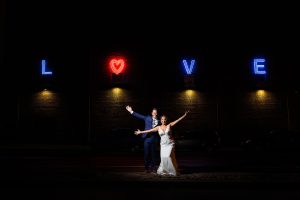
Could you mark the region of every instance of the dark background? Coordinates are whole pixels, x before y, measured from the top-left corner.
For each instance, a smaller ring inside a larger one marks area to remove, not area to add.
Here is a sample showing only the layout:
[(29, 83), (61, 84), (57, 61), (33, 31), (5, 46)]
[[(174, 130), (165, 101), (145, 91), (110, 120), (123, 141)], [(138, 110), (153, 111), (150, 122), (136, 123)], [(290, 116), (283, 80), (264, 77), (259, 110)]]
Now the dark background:
[[(216, 3), (215, 5), (182, 3), (131, 3), (127, 2), (95, 3), (84, 1), (73, 2), (51, 1), (34, 2), (11, 0), (1, 4), (1, 85), (2, 91), (1, 132), (2, 142), (41, 143), (97, 143), (101, 137), (116, 128), (142, 128), (143, 124), (131, 118), (123, 107), (129, 103), (142, 113), (149, 113), (152, 107), (156, 107), (174, 119), (182, 114), (185, 109), (191, 109), (190, 118), (177, 127), (178, 134), (188, 130), (206, 128), (218, 130), (227, 143), (232, 143), (243, 135), (246, 129), (253, 134), (274, 129), (287, 129), (299, 131), (299, 91), (300, 82), (298, 70), (299, 36), (298, 26), (299, 16), (294, 5), (253, 3)], [(127, 83), (118, 87), (124, 88), (115, 90), (110, 81), (110, 75), (107, 70), (107, 56), (120, 54), (127, 58), (128, 66), (126, 70)], [(182, 58), (195, 58), (197, 63), (195, 74), (196, 85), (192, 98), (185, 89), (183, 82), (183, 70), (180, 62)], [(259, 55), (267, 59), (268, 78), (262, 83), (253, 76), (251, 69), (251, 60)], [(45, 57), (54, 74), (52, 78), (43, 78), (40, 74), (40, 61)], [(263, 89), (267, 91), (262, 100), (257, 97), (257, 89)], [(291, 116), (289, 126), (288, 121), (287, 97), (289, 97)], [(46, 87), (50, 94), (43, 92)]]

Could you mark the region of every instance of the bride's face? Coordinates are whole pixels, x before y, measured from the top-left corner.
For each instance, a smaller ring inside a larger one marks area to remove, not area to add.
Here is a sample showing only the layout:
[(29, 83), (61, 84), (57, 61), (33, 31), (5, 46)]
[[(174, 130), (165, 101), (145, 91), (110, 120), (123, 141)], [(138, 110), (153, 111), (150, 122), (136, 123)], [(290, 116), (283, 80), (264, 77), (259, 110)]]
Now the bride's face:
[(166, 117), (164, 116), (162, 116), (161, 119), (161, 123), (162, 125), (166, 125), (167, 121)]

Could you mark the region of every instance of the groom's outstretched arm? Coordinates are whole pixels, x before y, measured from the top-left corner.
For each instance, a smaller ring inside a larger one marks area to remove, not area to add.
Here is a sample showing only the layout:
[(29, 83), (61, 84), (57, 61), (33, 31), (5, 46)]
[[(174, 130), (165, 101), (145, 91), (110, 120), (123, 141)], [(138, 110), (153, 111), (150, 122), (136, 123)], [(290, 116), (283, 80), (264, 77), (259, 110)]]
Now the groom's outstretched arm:
[(147, 117), (143, 115), (133, 111), (131, 106), (126, 106), (127, 111), (129, 112), (134, 116), (140, 119), (145, 120), (146, 118)]
[(147, 117), (143, 115), (136, 112), (132, 112), (132, 115), (140, 119), (145, 120), (146, 118)]

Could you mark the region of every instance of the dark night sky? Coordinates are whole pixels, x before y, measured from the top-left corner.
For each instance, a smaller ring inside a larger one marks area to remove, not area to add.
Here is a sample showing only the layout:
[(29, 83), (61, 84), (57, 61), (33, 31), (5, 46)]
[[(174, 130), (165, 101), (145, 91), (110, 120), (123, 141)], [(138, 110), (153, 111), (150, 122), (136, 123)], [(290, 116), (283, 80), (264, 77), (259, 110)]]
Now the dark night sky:
[(66, 3), (51, 1), (34, 2), (12, 0), (6, 3), (5, 45), (6, 65), (10, 66), (9, 73), (16, 73), (20, 75), (18, 79), (27, 82), (27, 78), (34, 78), (36, 71), (32, 66), (43, 56), (53, 60), (62, 66), (56, 65), (59, 79), (65, 83), (78, 83), (87, 87), (88, 80), (95, 69), (92, 62), (100, 56), (108, 55), (112, 52), (126, 52), (130, 57), (136, 59), (131, 62), (144, 67), (133, 67), (133, 71), (140, 76), (150, 75), (155, 76), (160, 80), (165, 79), (166, 84), (173, 81), (170, 74), (175, 73), (174, 66), (182, 56), (192, 56), (202, 61), (204, 66), (200, 73), (206, 72), (206, 79), (219, 80), (229, 80), (233, 82), (240, 79), (247, 79), (249, 59), (253, 57), (262, 55), (270, 59), (270, 70), (274, 79), (282, 83), (297, 82), (298, 78), (297, 68), (299, 65), (297, 49), (299, 42), (297, 27), (299, 17), (293, 6), (266, 4), (261, 3), (256, 7), (254, 3), (240, 5), (225, 3), (217, 5), (193, 4), (142, 3), (144, 4), (113, 2), (109, 3), (89, 3), (85, 1)]

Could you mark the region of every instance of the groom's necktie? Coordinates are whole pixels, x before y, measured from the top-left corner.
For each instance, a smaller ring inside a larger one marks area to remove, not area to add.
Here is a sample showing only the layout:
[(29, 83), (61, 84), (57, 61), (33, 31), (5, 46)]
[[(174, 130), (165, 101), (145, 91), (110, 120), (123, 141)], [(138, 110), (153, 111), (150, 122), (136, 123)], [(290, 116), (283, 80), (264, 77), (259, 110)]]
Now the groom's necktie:
[(156, 127), (157, 123), (157, 120), (156, 119), (152, 119), (152, 128)]

